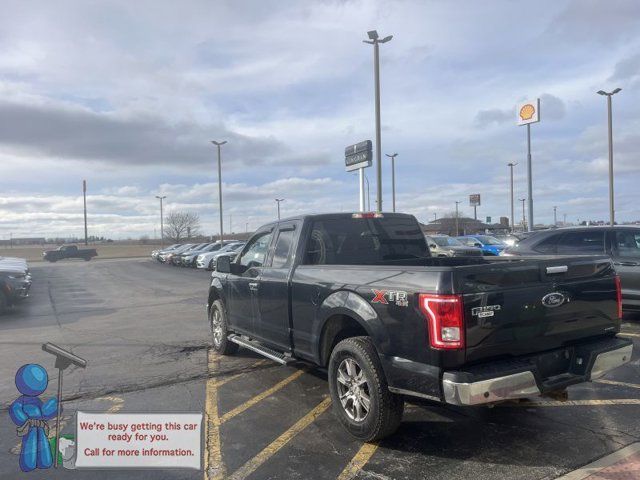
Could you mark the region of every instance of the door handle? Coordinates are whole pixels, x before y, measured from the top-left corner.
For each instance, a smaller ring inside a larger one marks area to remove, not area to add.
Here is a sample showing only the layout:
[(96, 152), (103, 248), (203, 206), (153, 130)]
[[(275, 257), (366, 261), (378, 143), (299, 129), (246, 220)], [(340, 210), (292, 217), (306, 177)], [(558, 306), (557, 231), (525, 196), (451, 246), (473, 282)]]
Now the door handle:
[(249, 289), (252, 291), (257, 291), (259, 286), (258, 282), (251, 282), (247, 285), (249, 285)]

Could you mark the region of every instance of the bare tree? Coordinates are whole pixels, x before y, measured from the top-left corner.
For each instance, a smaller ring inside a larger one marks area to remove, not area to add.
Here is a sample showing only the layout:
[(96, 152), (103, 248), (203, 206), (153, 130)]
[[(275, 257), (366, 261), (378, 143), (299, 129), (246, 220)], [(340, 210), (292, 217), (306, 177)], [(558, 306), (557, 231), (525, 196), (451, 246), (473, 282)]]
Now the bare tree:
[(172, 241), (177, 242), (189, 237), (199, 235), (200, 223), (199, 214), (188, 212), (180, 212), (172, 211), (166, 216), (165, 221), (164, 232), (166, 237)]

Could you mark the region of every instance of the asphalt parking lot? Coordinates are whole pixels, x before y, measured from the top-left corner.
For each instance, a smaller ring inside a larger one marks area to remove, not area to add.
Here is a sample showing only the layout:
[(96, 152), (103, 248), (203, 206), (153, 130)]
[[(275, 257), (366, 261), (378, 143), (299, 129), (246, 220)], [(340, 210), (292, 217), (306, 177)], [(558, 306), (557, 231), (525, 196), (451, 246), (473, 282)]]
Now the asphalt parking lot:
[(42, 363), (50, 372), (50, 386), (45, 396), (55, 395), (56, 378), (52, 358), (40, 350), (41, 343), (53, 342), (89, 360), (86, 370), (72, 370), (65, 378), (63, 433), (72, 431), (75, 410), (122, 412), (204, 411), (206, 415), (205, 471), (174, 470), (158, 471), (33, 471), (28, 478), (193, 478), (274, 479), (278, 478), (465, 479), (553, 479), (640, 439), (640, 318), (626, 317), (623, 330), (636, 344), (633, 361), (595, 383), (571, 387), (567, 403), (549, 399), (534, 399), (486, 408), (463, 409), (424, 403), (408, 403), (398, 434), (377, 444), (363, 444), (350, 437), (332, 416), (325, 373), (302, 363), (283, 367), (243, 349), (234, 357), (219, 357), (208, 350), (208, 330), (204, 311), (209, 273), (167, 266), (146, 259), (59, 263), (32, 267), (34, 280), (30, 300), (0, 319), (0, 405), (0, 478), (20, 478), (16, 445), (20, 442), (5, 409), (18, 395), (13, 382), (15, 371), (24, 363)]

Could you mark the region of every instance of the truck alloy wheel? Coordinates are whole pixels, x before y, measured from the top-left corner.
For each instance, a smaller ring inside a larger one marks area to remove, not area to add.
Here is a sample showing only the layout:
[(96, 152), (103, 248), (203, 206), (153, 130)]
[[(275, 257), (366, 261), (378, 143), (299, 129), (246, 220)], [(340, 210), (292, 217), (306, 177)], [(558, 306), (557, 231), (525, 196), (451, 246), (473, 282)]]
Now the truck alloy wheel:
[(402, 396), (390, 392), (386, 380), (377, 352), (371, 338), (362, 336), (348, 338), (338, 343), (334, 348), (330, 356), (328, 368), (329, 386), (334, 412), (342, 424), (352, 436), (364, 441), (371, 441), (381, 439), (393, 433), (398, 427), (401, 421), (404, 407), (404, 400)]
[(352, 357), (347, 357), (340, 364), (337, 371), (337, 385), (339, 397), (342, 406), (349, 418), (357, 422), (363, 421), (368, 414), (371, 407), (371, 403), (368, 383), (363, 371), (359, 364)]
[(224, 355), (228, 355), (236, 353), (238, 349), (238, 345), (228, 340), (229, 331), (227, 327), (228, 325), (226, 314), (224, 306), (220, 300), (216, 300), (212, 304), (209, 310), (209, 323), (212, 341), (212, 346), (215, 351)]

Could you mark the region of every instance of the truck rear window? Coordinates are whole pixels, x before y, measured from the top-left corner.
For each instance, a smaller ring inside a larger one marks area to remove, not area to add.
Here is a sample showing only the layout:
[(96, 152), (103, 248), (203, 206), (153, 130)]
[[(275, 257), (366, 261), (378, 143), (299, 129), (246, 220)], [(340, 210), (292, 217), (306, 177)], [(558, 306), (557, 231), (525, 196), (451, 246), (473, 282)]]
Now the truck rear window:
[(308, 265), (368, 265), (383, 264), (388, 261), (407, 259), (423, 258), (429, 256), (425, 239), (416, 221), (409, 217), (385, 217), (383, 218), (343, 218), (316, 220), (313, 224), (311, 233), (307, 242), (304, 263)]

